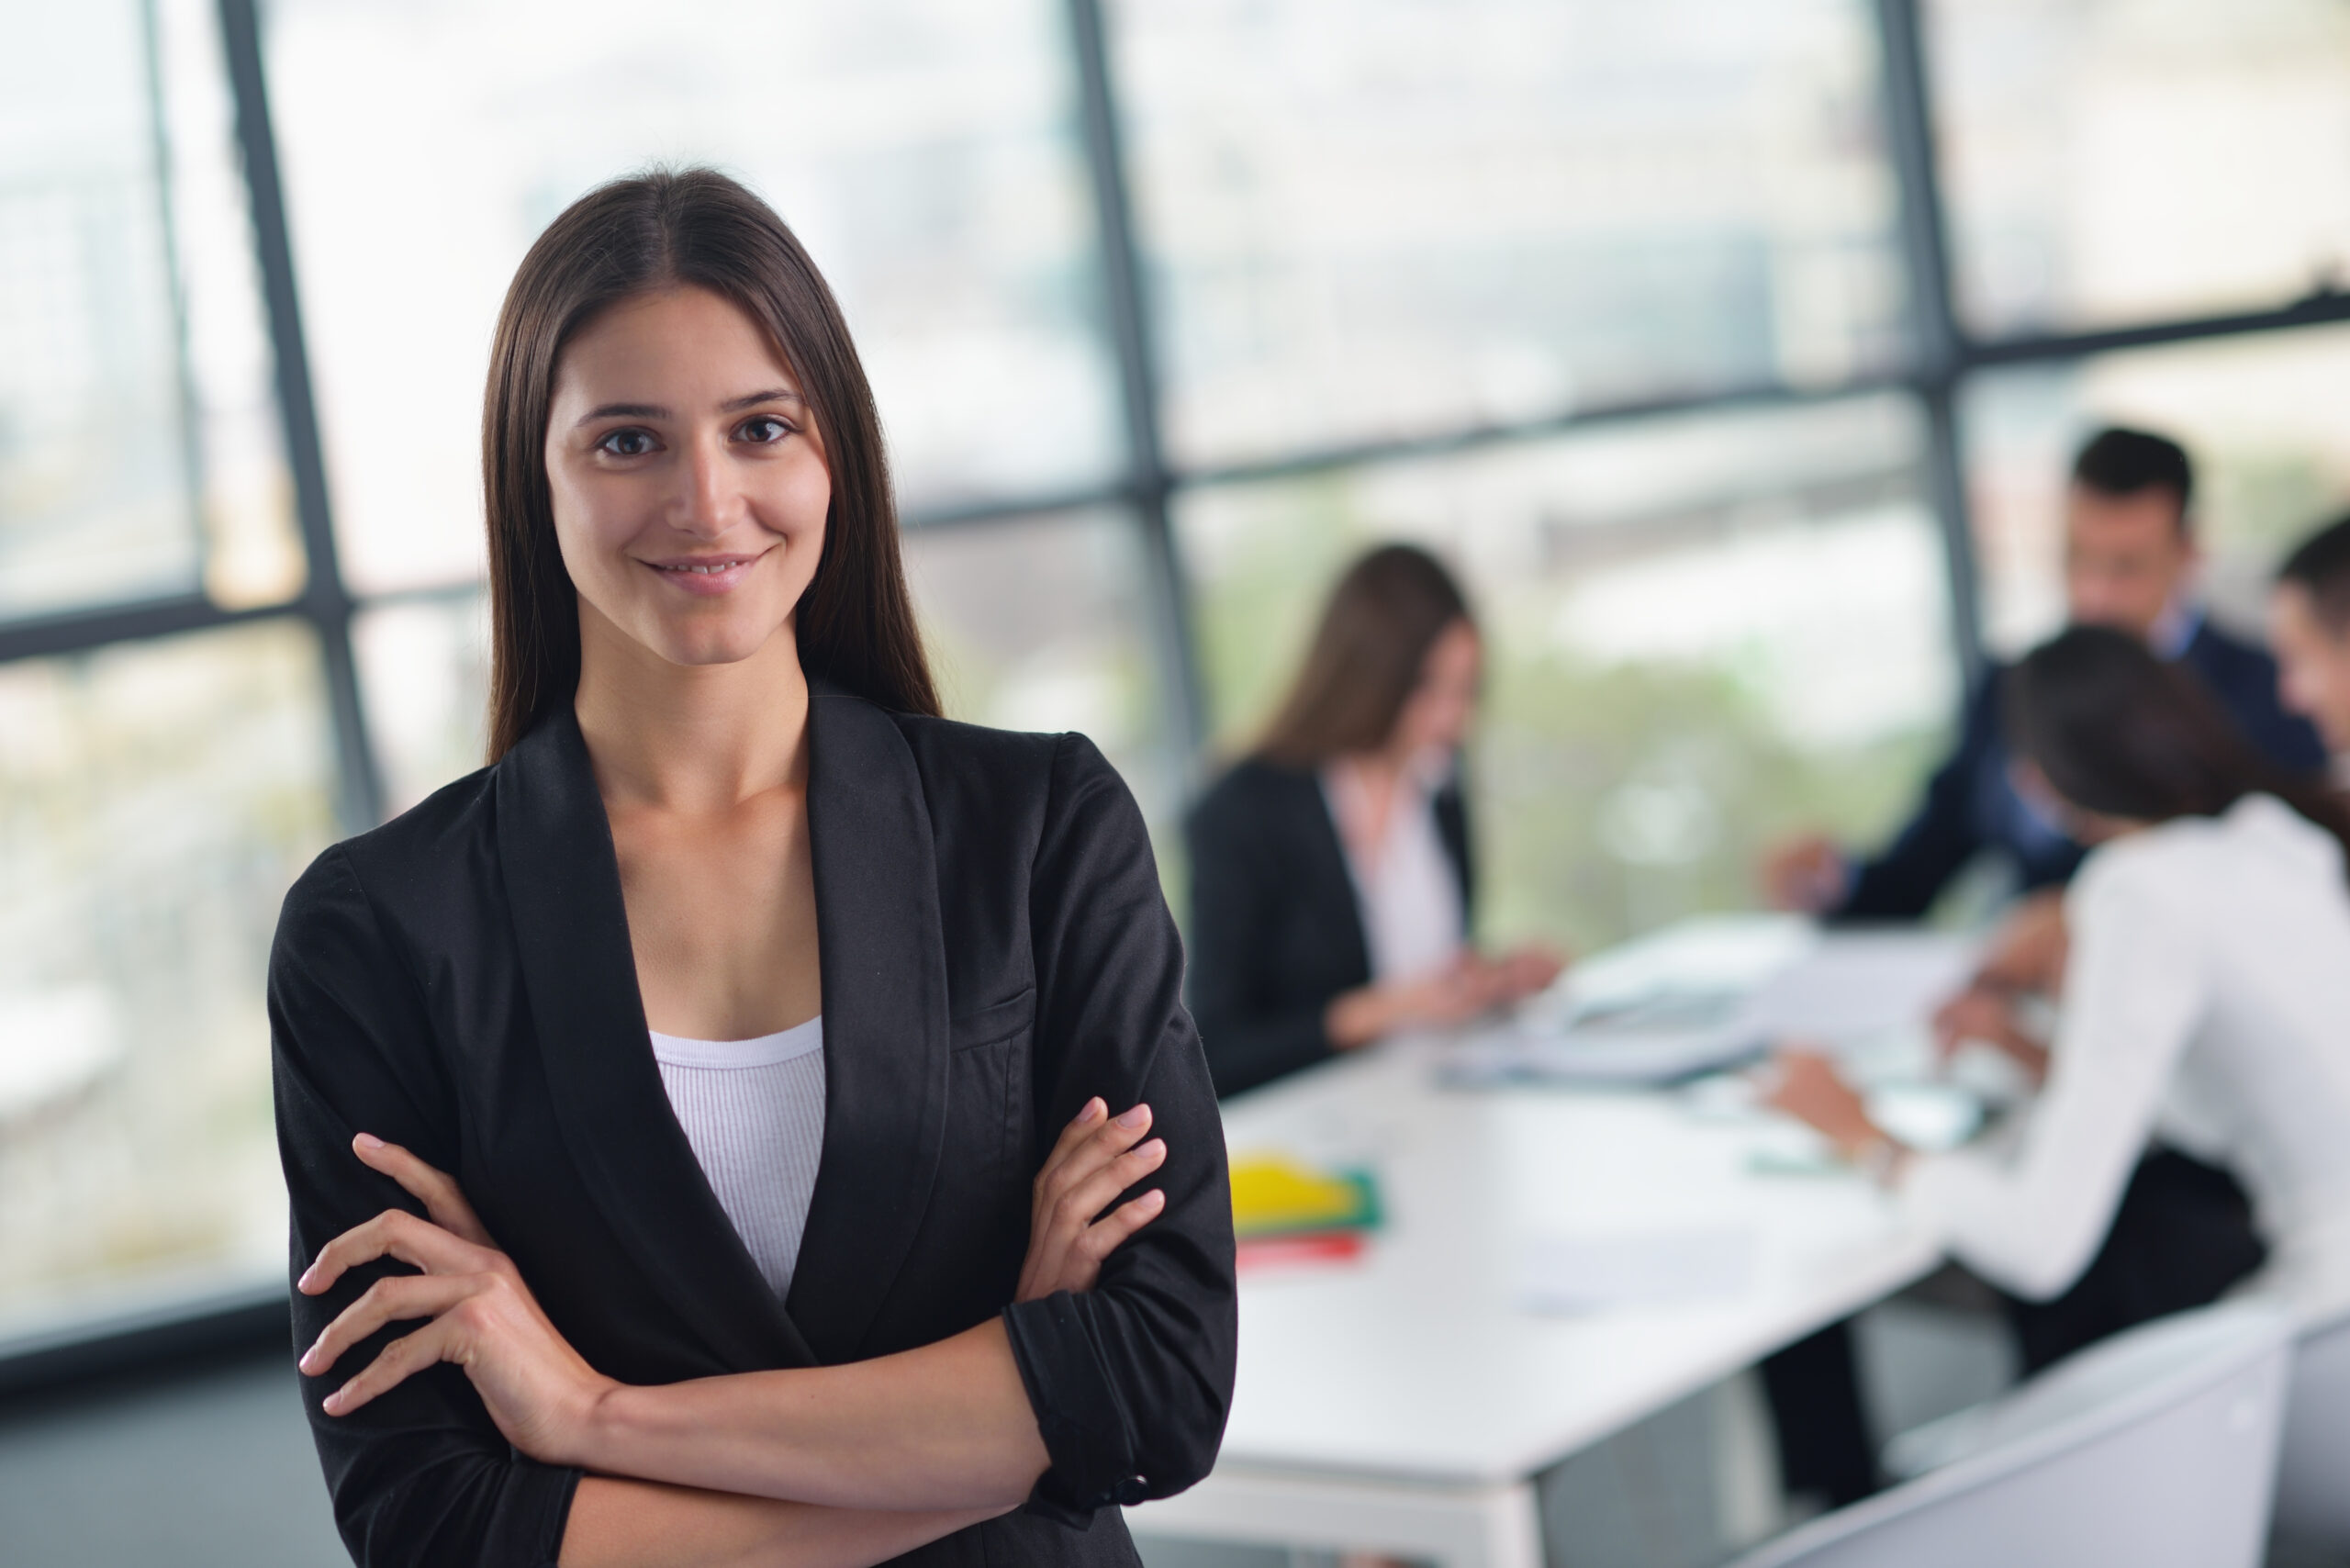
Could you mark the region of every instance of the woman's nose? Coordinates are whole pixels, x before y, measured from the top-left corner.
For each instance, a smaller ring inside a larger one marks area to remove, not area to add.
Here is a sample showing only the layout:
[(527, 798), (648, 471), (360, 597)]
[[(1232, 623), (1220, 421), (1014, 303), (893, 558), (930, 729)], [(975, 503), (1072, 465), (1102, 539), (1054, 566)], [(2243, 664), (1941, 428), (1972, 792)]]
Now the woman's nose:
[(711, 539), (722, 534), (733, 524), (740, 498), (730, 464), (722, 447), (698, 441), (688, 445), (679, 468), (679, 490), (673, 506), (673, 525), (684, 532)]

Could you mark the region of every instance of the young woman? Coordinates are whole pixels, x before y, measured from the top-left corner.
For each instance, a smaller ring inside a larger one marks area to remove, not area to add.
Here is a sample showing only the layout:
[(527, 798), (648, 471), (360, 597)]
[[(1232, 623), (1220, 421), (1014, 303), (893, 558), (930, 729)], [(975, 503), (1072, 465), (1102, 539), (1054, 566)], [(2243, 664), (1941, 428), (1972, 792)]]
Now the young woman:
[(287, 898), (270, 976), (281, 1147), (291, 1195), (306, 1399), (344, 1537), (363, 1564), (1135, 1562), (1113, 1503), (1170, 1494), (1210, 1468), (1232, 1388), (1235, 1331), (1229, 1203), (1212, 1089), (1179, 989), (1181, 960), (1138, 812), (1116, 776), (1082, 737), (1002, 734), (941, 721), (909, 608), (876, 414), (845, 325), (815, 268), (774, 213), (733, 181), (700, 171), (622, 180), (576, 202), (532, 247), (507, 297), (494, 345), (484, 429), (494, 635), (491, 767), (319, 858)]
[(1531, 947), (1489, 961), (1468, 945), (1473, 881), (1466, 812), (1455, 763), (1475, 713), (1482, 664), (1482, 643), (1459, 587), (1429, 554), (1406, 545), (1388, 545), (1362, 556), (1338, 580), (1295, 683), (1256, 749), (1204, 795), (1189, 822), (1193, 906), (1190, 997), (1220, 1093), (1236, 1093), (1404, 1028), (1453, 1024), (1548, 986), (1561, 968), (1556, 958)]
[[(2076, 628), (2037, 650), (2013, 670), (2008, 695), (2013, 749), (2092, 852), (2065, 895), (2069, 938), (2056, 1035), (2044, 1051), (2017, 1030), (1997, 1036), (2046, 1077), (2013, 1149), (1913, 1159), (1870, 1120), (1860, 1099), (1822, 1058), (1787, 1056), (1777, 1103), (1820, 1128), (1852, 1157), (1885, 1170), (1959, 1260), (2014, 1296), (2067, 1307), (2026, 1350), (2035, 1363), (2148, 1316), (2211, 1300), (2262, 1265), (2261, 1286), (2313, 1311), (2350, 1299), (2350, 808), (2340, 796), (2281, 777), (2253, 752), (2193, 678), (2121, 633)], [(2250, 1226), (2229, 1226), (2230, 1171), (2250, 1195)]]

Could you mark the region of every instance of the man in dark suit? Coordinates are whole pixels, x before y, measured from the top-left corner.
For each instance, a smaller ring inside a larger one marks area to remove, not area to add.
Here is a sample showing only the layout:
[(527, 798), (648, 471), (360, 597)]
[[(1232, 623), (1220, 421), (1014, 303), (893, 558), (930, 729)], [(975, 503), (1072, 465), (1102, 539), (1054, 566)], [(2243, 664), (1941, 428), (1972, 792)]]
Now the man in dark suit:
[[(2066, 504), (2065, 579), (2070, 620), (2128, 631), (2198, 672), (2253, 743), (2277, 764), (2297, 772), (2315, 772), (2325, 764), (2325, 750), (2309, 722), (2279, 707), (2276, 665), (2266, 652), (2222, 631), (2205, 617), (2192, 591), (2199, 554), (2189, 522), (2193, 474), (2185, 451), (2165, 437), (2135, 431), (2108, 428), (2090, 440), (2076, 459)], [(1780, 846), (1765, 859), (1765, 892), (1774, 906), (1848, 919), (1909, 919), (1922, 916), (1962, 868), (1986, 851), (2009, 861), (2024, 891), (2063, 884), (2077, 867), (2084, 850), (2013, 786), (1999, 709), (2000, 670), (1992, 668), (1977, 682), (1968, 700), (1957, 749), (1932, 777), (1919, 812), (1884, 851), (1857, 862), (1826, 838), (1812, 834)]]

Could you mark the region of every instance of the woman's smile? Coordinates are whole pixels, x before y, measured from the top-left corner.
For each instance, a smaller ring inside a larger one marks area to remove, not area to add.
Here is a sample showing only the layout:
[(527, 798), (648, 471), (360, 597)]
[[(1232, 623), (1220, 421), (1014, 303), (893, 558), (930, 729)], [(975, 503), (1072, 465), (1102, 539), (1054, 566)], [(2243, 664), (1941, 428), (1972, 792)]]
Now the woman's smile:
[(639, 560), (660, 578), (684, 593), (698, 597), (725, 596), (742, 584), (766, 552), (753, 554), (733, 554), (701, 556), (684, 556), (656, 561)]

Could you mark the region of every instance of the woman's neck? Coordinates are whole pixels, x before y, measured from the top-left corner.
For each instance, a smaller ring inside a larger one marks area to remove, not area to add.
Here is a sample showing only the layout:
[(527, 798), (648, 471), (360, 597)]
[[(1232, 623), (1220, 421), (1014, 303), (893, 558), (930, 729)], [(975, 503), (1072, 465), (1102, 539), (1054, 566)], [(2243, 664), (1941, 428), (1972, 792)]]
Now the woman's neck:
[(770, 789), (805, 787), (809, 690), (798, 656), (794, 626), (788, 622), (753, 656), (725, 665), (685, 666), (666, 660), (625, 633), (584, 600), (580, 603), (581, 675), (574, 708), (608, 807), (636, 807), (694, 813), (722, 812)]
[(1332, 759), (1340, 816), (1340, 833), (1360, 864), (1367, 868), (1376, 866), (1398, 802), (1412, 778), (1412, 755), (1393, 747), (1383, 747), (1377, 750), (1342, 754)]

